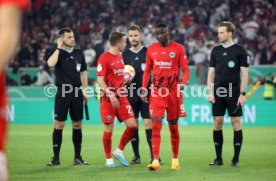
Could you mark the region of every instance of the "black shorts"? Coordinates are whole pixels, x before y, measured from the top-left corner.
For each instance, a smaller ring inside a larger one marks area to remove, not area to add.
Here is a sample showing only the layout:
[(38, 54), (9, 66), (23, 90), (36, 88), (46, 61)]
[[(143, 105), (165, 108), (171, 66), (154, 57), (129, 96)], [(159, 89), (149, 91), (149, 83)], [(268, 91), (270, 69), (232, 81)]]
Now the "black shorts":
[(68, 120), (67, 119), (68, 111), (69, 111), (71, 119), (75, 121), (78, 121), (83, 119), (83, 97), (82, 90), (78, 88), (74, 88), (74, 91), (70, 92), (72, 93), (67, 93), (63, 95), (62, 94), (62, 88), (60, 87), (58, 87), (57, 92), (55, 98), (55, 120), (62, 121)]
[(138, 118), (139, 116), (139, 112), (141, 113), (141, 117), (144, 119), (150, 119), (149, 110), (149, 104), (142, 101), (140, 97), (136, 95), (137, 96), (129, 97), (128, 98), (128, 99), (132, 107), (133, 111), (135, 115), (135, 118)]
[[(233, 111), (236, 109), (237, 105), (237, 102), (240, 95), (240, 86), (238, 85), (232, 86), (232, 90), (231, 92), (231, 87), (227, 87), (217, 86), (215, 84), (214, 89), (215, 98), (215, 102), (216, 103), (212, 104), (212, 115), (215, 116), (224, 116), (227, 108), (228, 114), (231, 117), (238, 117), (242, 116), (242, 108), (240, 108), (234, 115)], [(218, 89), (222, 90), (222, 89), (226, 90), (227, 93), (219, 95), (218, 94)], [(227, 96), (222, 96), (225, 95)]]

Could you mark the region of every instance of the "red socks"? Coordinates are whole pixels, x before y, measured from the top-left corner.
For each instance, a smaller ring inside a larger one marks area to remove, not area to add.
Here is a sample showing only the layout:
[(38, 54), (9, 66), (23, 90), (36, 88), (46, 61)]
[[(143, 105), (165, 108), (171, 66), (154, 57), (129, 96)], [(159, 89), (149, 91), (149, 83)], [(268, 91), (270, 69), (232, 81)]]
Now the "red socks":
[(137, 128), (138, 127), (126, 127), (126, 129), (123, 134), (120, 141), (118, 148), (121, 150), (125, 150), (124, 149), (126, 145), (131, 139), (133, 135)]
[(111, 151), (112, 145), (112, 141), (111, 136), (112, 138), (112, 132), (110, 132), (104, 131), (103, 138), (103, 142), (105, 154), (107, 159), (108, 159), (112, 158)]
[(160, 121), (154, 121), (153, 119), (152, 126), (152, 150), (154, 159), (159, 159), (160, 151), (160, 146), (161, 138), (160, 134), (162, 126), (162, 122)]
[(176, 158), (174, 159), (178, 158), (179, 148), (180, 138), (179, 134), (178, 125), (176, 124), (172, 125), (169, 125), (169, 127), (171, 135), (171, 144), (172, 148), (173, 158)]

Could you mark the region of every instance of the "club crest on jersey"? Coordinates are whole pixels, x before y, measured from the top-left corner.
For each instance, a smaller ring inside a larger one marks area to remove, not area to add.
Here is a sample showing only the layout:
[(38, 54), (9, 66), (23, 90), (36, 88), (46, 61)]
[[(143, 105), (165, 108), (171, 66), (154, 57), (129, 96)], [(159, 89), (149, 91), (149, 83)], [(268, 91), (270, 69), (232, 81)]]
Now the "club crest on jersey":
[(102, 65), (100, 63), (97, 67), (97, 71), (100, 72), (102, 71)]
[(176, 52), (170, 52), (169, 55), (170, 58), (174, 58), (176, 54), (174, 53)]
[(232, 60), (231, 59), (228, 63), (228, 67), (231, 68), (233, 68), (235, 66), (235, 62)]

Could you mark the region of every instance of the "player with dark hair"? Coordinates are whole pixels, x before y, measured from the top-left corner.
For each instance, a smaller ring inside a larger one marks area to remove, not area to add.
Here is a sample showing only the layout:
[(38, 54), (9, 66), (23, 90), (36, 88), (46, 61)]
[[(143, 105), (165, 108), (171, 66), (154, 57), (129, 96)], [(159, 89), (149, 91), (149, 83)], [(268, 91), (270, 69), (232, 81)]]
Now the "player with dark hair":
[(86, 73), (87, 68), (83, 53), (80, 49), (75, 49), (75, 37), (73, 31), (69, 28), (64, 28), (59, 31), (59, 37), (57, 41), (57, 47), (50, 52), (49, 57), (47, 62), (50, 68), (55, 68), (56, 77), (56, 81), (57, 91), (55, 99), (55, 120), (53, 134), (52, 136), (54, 156), (52, 160), (47, 166), (53, 166), (60, 165), (60, 150), (62, 142), (62, 132), (65, 125), (67, 118), (68, 110), (72, 121), (72, 139), (74, 146), (74, 165), (88, 165), (88, 163), (83, 160), (81, 155), (82, 137), (82, 130), (83, 108), (83, 101), (88, 101), (86, 92), (81, 90), (81, 86), (85, 90), (88, 84), (87, 71)]
[[(158, 42), (151, 45), (147, 48), (146, 67), (143, 77), (143, 92), (144, 93), (149, 83), (151, 72), (153, 69), (153, 84), (154, 88), (151, 90), (151, 94), (149, 100), (150, 116), (152, 120), (152, 146), (154, 161), (147, 166), (151, 170), (156, 170), (160, 169), (159, 154), (160, 156), (160, 146), (161, 138), (160, 134), (162, 126), (162, 121), (165, 110), (167, 113), (167, 118), (171, 135), (172, 157), (171, 169), (179, 169), (180, 167), (178, 156), (180, 140), (178, 126), (178, 120), (181, 110), (180, 111), (182, 97), (178, 89), (180, 80), (180, 67), (182, 68), (183, 74), (182, 83), (181, 81), (182, 86), (188, 84), (190, 73), (188, 66), (188, 61), (183, 46), (173, 41), (169, 40), (168, 28), (166, 24), (158, 24), (155, 28), (155, 35)], [(147, 102), (147, 97), (143, 94), (142, 99)]]
[[(134, 112), (137, 125), (139, 125), (139, 111), (143, 119), (146, 135), (147, 141), (149, 146), (151, 158), (151, 163), (153, 159), (151, 143), (152, 131), (152, 122), (150, 118), (149, 112), (149, 108), (148, 103), (143, 102), (138, 94), (138, 90), (142, 85), (142, 81), (143, 73), (145, 69), (146, 57), (147, 48), (142, 45), (142, 31), (138, 25), (134, 25), (129, 27), (128, 32), (128, 37), (131, 47), (123, 52), (124, 63), (130, 65), (134, 68), (136, 73), (134, 78), (132, 79), (131, 83), (132, 84), (128, 86), (129, 91), (128, 95), (128, 99), (131, 105)], [(139, 132), (137, 128), (132, 138), (131, 142), (134, 154), (134, 156), (132, 160), (132, 164), (141, 164), (139, 149)], [(130, 82), (126, 83), (130, 84)]]
[(134, 114), (131, 106), (126, 96), (126, 93), (124, 89), (124, 65), (123, 58), (121, 54), (126, 46), (126, 37), (125, 33), (117, 32), (112, 32), (109, 38), (110, 46), (111, 46), (109, 50), (101, 55), (98, 61), (97, 70), (97, 79), (101, 90), (100, 107), (102, 122), (104, 125), (103, 142), (106, 159), (106, 167), (112, 168), (117, 166), (112, 158), (111, 152), (112, 146), (112, 137), (115, 115), (120, 122), (125, 122), (126, 128), (122, 136), (119, 144), (115, 151), (113, 152), (113, 156), (124, 166), (129, 166), (129, 165), (124, 156), (123, 151), (126, 145), (131, 139), (134, 133), (137, 128), (137, 125), (134, 118)]
[(29, 5), (29, 0), (0, 0), (0, 181), (4, 181), (8, 180), (8, 169), (7, 160), (5, 152), (6, 139), (7, 133), (7, 127), (8, 123), (6, 110), (8, 103), (6, 92), (5, 81), (6, 74), (5, 73), (5, 69), (12, 56), (16, 51), (16, 47), (19, 38), (21, 26), (21, 21), (22, 11), (28, 9)]
[[(228, 115), (230, 116), (234, 133), (234, 137), (233, 141), (234, 147), (234, 155), (231, 164), (233, 166), (237, 166), (239, 162), (239, 156), (242, 144), (243, 138), (241, 123), (242, 109), (240, 108), (237, 112), (233, 112), (239, 104), (243, 106), (246, 100), (246, 93), (245, 93), (248, 81), (248, 67), (249, 57), (243, 47), (233, 42), (233, 37), (235, 34), (235, 27), (233, 23), (229, 22), (221, 22), (218, 27), (218, 38), (221, 45), (214, 47), (211, 53), (210, 64), (208, 75), (208, 80), (207, 82), (209, 90), (209, 95), (208, 99), (211, 104), (212, 102), (212, 112), (214, 124), (213, 138), (216, 154), (216, 159), (209, 165), (223, 165), (222, 153), (223, 139), (222, 126), (223, 128), (223, 121), (226, 109), (228, 110)], [(240, 72), (243, 75), (240, 81)]]

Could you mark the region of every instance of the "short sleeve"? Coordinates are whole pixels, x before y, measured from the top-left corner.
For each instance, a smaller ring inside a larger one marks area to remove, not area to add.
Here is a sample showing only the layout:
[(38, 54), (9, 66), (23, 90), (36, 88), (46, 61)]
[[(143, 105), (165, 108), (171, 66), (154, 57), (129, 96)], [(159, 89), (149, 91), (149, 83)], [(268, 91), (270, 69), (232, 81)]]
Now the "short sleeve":
[(8, 4), (12, 4), (18, 7), (23, 10), (27, 10), (28, 9), (30, 5), (30, 1), (28, 0), (0, 0), (0, 5)]
[(241, 47), (241, 52), (238, 58), (239, 58), (240, 66), (243, 67), (249, 67), (250, 60), (250, 56), (248, 55), (243, 47)]
[(107, 67), (105, 62), (106, 62), (104, 57), (105, 56), (101, 55), (98, 61), (97, 66), (97, 76), (105, 76), (107, 71)]
[(216, 63), (214, 53), (215, 55), (214, 51), (215, 53), (215, 49), (214, 48), (211, 52), (210, 59), (209, 67), (216, 67)]
[(83, 53), (82, 52), (82, 57), (81, 66), (81, 70), (80, 71), (82, 72), (87, 70), (87, 66), (85, 58)]

